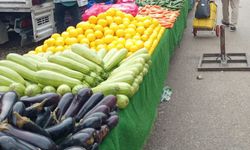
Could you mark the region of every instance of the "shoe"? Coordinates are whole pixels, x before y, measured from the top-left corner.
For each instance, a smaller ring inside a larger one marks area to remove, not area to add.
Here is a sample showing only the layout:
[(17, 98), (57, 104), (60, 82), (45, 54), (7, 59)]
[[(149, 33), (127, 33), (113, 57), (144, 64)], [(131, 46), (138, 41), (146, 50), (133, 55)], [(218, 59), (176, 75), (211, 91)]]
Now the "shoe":
[(222, 22), (221, 20), (222, 24), (228, 27), (230, 24), (229, 22), (226, 22), (222, 20)]
[(230, 25), (230, 31), (232, 32), (236, 31), (236, 26), (232, 25)]

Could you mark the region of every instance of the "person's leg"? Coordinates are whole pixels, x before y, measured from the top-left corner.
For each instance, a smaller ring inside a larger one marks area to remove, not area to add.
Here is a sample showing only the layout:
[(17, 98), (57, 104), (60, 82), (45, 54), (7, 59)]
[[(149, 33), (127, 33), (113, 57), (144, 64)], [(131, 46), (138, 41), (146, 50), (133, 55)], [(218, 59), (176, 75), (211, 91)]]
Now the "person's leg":
[(235, 26), (237, 25), (238, 19), (239, 5), (239, 0), (230, 0), (230, 5), (232, 9), (231, 18), (231, 24)]
[(68, 10), (72, 18), (72, 25), (75, 26), (81, 21), (80, 18), (80, 13), (79, 8), (77, 4), (75, 4), (75, 5), (68, 8)]
[(222, 0), (222, 6), (223, 16), (222, 23), (226, 25), (229, 25), (229, 0)]
[(57, 31), (58, 33), (62, 33), (65, 29), (64, 21), (65, 15), (65, 6), (60, 3), (55, 3), (55, 16)]

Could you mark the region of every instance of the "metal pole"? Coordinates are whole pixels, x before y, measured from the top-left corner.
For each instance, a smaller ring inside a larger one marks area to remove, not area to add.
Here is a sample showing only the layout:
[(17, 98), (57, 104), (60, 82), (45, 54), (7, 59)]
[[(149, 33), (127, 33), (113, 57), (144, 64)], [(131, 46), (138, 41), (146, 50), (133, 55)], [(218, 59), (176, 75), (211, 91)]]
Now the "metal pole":
[(220, 42), (221, 56), (221, 62), (223, 63), (227, 63), (226, 57), (225, 42), (225, 27), (226, 26), (222, 25), (220, 27)]

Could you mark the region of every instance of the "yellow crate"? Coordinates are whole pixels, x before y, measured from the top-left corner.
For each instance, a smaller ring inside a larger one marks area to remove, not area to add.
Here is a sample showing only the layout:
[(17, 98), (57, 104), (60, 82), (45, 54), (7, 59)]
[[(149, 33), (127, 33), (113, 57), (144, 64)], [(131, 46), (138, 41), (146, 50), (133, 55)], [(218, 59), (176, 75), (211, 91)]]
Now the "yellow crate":
[(200, 19), (194, 18), (193, 22), (193, 26), (194, 28), (205, 29), (212, 29), (216, 26), (217, 6), (214, 2), (211, 2), (210, 5), (210, 17), (205, 19)]

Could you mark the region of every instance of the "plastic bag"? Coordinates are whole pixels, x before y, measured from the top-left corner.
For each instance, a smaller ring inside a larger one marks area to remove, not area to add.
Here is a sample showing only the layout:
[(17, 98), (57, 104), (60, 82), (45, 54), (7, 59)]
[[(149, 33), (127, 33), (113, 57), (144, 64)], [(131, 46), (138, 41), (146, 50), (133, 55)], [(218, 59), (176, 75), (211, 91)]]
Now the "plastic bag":
[(117, 4), (122, 3), (135, 3), (135, 0), (117, 0)]
[(138, 12), (138, 6), (136, 4), (132, 3), (121, 3), (119, 4), (114, 4), (113, 3), (112, 8), (116, 8), (126, 13), (131, 14), (131, 15), (136, 16)]

